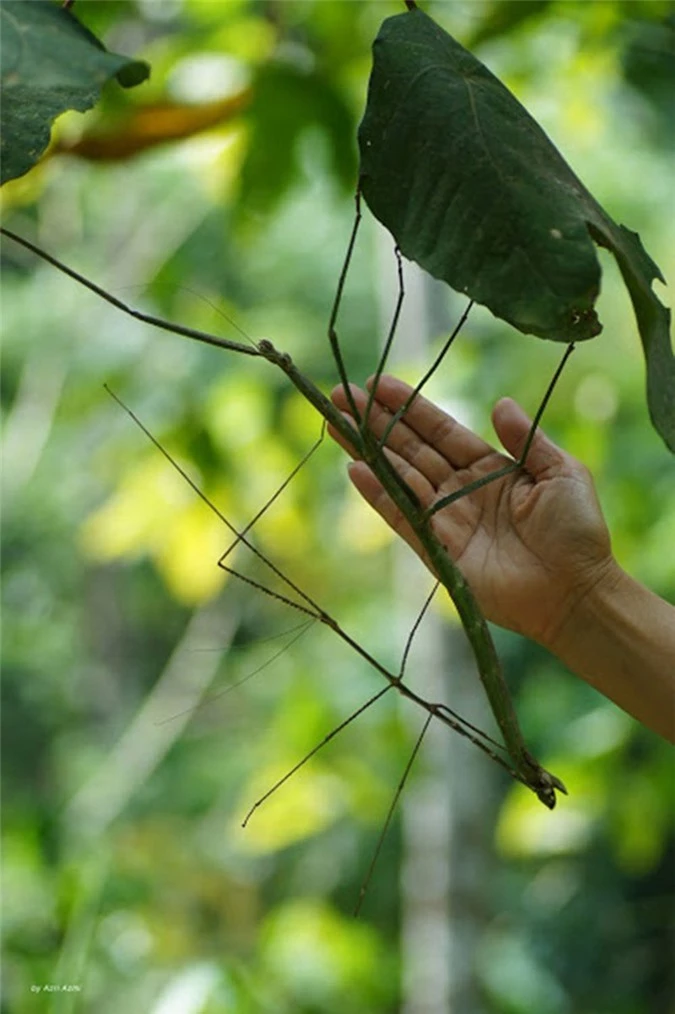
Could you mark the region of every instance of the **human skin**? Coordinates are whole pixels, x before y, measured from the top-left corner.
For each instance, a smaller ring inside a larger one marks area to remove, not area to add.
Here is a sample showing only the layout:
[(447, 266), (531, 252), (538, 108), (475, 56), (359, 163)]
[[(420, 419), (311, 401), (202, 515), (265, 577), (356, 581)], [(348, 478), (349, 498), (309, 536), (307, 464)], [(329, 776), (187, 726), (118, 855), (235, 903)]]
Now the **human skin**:
[[(617, 563), (590, 473), (585, 466), (555, 445), (538, 428), (522, 469), (488, 484), (433, 514), (431, 521), (434, 533), (464, 574), (486, 619), (542, 644), (573, 671), (649, 728), (675, 743), (675, 608), (630, 577)], [(386, 454), (426, 509), (445, 496), (519, 458), (532, 421), (512, 399), (500, 399), (492, 414), (494, 429), (510, 458), (506, 456), (420, 395), (388, 436)], [(357, 490), (429, 566), (414, 532), (367, 465), (357, 459), (349, 465), (350, 478)], [(369, 422), (374, 434), (381, 437), (389, 420), (411, 394), (410, 386), (386, 374), (380, 379)], [(334, 402), (352, 422), (344, 390), (340, 385), (331, 393)], [(368, 395), (356, 386), (351, 388), (358, 411), (364, 412)], [(331, 435), (354, 457), (344, 438), (329, 428)]]

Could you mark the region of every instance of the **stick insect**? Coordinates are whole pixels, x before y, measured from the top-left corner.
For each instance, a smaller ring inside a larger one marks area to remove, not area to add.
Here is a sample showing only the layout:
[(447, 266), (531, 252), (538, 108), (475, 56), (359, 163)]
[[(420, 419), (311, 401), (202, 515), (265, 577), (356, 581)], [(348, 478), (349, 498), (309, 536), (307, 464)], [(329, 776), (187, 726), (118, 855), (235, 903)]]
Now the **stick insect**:
[[(433, 513), (474, 490), (521, 468), (525, 463), (534, 433), (573, 347), (570, 343), (544, 395), (520, 458), (423, 510), (414, 493), (383, 454), (383, 446), (391, 429), (444, 360), (470, 311), (469, 305), (449, 338), (381, 439), (376, 439), (368, 424), (373, 401), (373, 386), (364, 414), (359, 413), (354, 402), (336, 328), (346, 280), (362, 217), (360, 192), (357, 187), (355, 198), (355, 217), (330, 316), (328, 334), (331, 353), (355, 421), (353, 426), (309, 378), (300, 371), (289, 355), (277, 349), (269, 339), (245, 344), (169, 322), (131, 307), (29, 241), (4, 228), (2, 232), (127, 315), (154, 326), (226, 350), (260, 358), (281, 370), (295, 387), (367, 463), (418, 536), (437, 577), (454, 602), (472, 648), (483, 686), (504, 739), (504, 746), (498, 745), (444, 706), (424, 700), (403, 681), (404, 672), (392, 673), (350, 636), (320, 605), (311, 599), (275, 565), (261, 557), (296, 599), (272, 593), (293, 608), (328, 626), (382, 675), (388, 685), (330, 735), (326, 741), (391, 688), (455, 731), (467, 737), (518, 780), (532, 790), (547, 807), (554, 808), (557, 791), (567, 792), (558, 778), (543, 768), (527, 750), (489, 629), (466, 581), (439, 541), (430, 524)], [(398, 294), (391, 323), (374, 377), (382, 376), (393, 341), (405, 292), (401, 254), (396, 249)], [(239, 543), (261, 556), (247, 534), (259, 515), (242, 531), (238, 530), (211, 504)], [(205, 499), (185, 471), (179, 469), (198, 495)], [(219, 565), (228, 569), (223, 556)]]
[[(325, 436), (325, 423), (319, 437), (281, 485), (243, 529), (238, 530), (212, 500), (207, 497), (187, 471), (156, 438), (139, 418), (107, 385), (107, 391), (210, 510), (223, 522), (234, 538), (216, 563), (231, 576), (308, 617), (288, 644), (261, 666), (224, 690), (209, 696), (201, 703), (200, 707), (235, 689), (275, 660), (316, 621), (323, 623), (385, 678), (386, 684), (334, 728), (251, 805), (242, 822), (244, 829), (257, 810), (326, 745), (392, 689), (427, 710), (427, 716), (396, 789), (386, 816), (370, 863), (359, 893), (354, 913), (358, 915), (395, 810), (432, 718), (436, 717), (446, 725), (473, 743), (518, 781), (518, 774), (509, 763), (508, 755), (502, 745), (444, 704), (426, 701), (403, 682), (408, 658), (414, 639), (440, 585), (435, 581), (407, 635), (398, 671), (393, 673), (347, 633), (338, 621), (309, 596), (250, 540), (249, 533), (320, 446)], [(243, 544), (295, 597), (278, 592), (225, 563), (236, 547)], [(163, 720), (168, 722), (184, 713), (180, 713)]]

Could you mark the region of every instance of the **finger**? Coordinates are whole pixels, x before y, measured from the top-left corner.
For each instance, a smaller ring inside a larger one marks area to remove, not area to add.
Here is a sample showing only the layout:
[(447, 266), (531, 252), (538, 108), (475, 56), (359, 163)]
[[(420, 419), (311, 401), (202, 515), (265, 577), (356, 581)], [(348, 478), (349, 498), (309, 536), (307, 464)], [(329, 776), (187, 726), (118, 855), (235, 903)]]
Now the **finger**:
[[(446, 459), (420, 437), (406, 422), (399, 421), (387, 438), (387, 446), (417, 471), (438, 490), (442, 485), (445, 491), (453, 486), (454, 475), (453, 468)], [(392, 412), (376, 399), (373, 403), (369, 419), (369, 427), (376, 436), (382, 438), (392, 418)], [(351, 390), (358, 409), (365, 412), (368, 395), (354, 385)], [(347, 400), (343, 387), (338, 387), (332, 393), (332, 397), (337, 407), (341, 408), (346, 405)]]
[[(437, 489), (416, 467), (388, 447), (384, 447), (384, 454), (409, 487), (413, 490), (422, 506), (426, 507), (431, 505), (437, 498)], [(329, 435), (339, 443), (356, 462), (360, 461), (360, 455), (347, 440), (329, 424), (328, 429)], [(352, 418), (347, 412), (341, 413), (350, 423), (354, 423)], [(369, 473), (373, 475), (370, 469), (366, 466)]]
[[(418, 394), (406, 412), (404, 418), (407, 425), (424, 443), (430, 446), (447, 461), (457, 468), (464, 468), (468, 467), (484, 456), (493, 453), (493, 448), (478, 436), (424, 397)], [(394, 413), (402, 406), (410, 395), (413, 389), (402, 381), (389, 375), (382, 375), (377, 388), (377, 401)]]
[[(503, 398), (495, 406), (492, 415), (495, 430), (503, 446), (514, 458), (519, 459), (523, 452), (532, 422), (523, 409), (512, 398)], [(563, 451), (548, 438), (541, 429), (537, 428), (530, 447), (524, 467), (536, 481), (560, 472), (565, 465), (566, 457)]]
[[(346, 414), (350, 407), (343, 384), (338, 384), (331, 392), (331, 399), (336, 406)], [(364, 409), (367, 403), (367, 393), (354, 384), (348, 384), (358, 409), (360, 410)]]

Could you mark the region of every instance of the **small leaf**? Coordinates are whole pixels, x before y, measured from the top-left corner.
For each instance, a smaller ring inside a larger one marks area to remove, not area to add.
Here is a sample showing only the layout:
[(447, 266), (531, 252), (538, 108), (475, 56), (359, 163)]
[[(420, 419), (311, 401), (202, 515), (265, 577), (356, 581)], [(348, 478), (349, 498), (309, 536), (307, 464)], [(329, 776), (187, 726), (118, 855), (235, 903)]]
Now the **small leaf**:
[(367, 106), (359, 131), (361, 191), (373, 214), (390, 230), (403, 254), (521, 331), (565, 343), (593, 337), (602, 329), (594, 308), (602, 276), (593, 239), (610, 249), (617, 259), (634, 306), (647, 362), (649, 410), (655, 427), (671, 450), (675, 451), (675, 364), (668, 334), (669, 314), (651, 290), (652, 279), (663, 277), (634, 234), (613, 222), (570, 168), (545, 133), (506, 87), (482, 64), (418, 8), (384, 21), (375, 43)]
[(147, 64), (108, 52), (96, 38), (67, 10), (47, 0), (33, 0), (29, 3), (18, 0), (2, 0), (0, 13), (3, 103), (2, 101), (0, 153), (2, 160), (0, 183), (23, 175), (36, 163), (49, 143), (51, 124), (56, 117), (68, 109), (84, 112), (97, 102), (103, 84), (114, 75), (125, 88), (146, 80), (150, 72)]

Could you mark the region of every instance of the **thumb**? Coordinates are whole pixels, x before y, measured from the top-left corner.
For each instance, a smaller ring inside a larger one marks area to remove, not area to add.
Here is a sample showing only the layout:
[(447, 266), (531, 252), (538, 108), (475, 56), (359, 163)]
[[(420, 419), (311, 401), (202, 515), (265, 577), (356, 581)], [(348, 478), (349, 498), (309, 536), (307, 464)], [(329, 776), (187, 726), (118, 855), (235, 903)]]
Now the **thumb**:
[[(515, 459), (519, 459), (524, 449), (532, 421), (522, 408), (512, 398), (503, 398), (496, 404), (492, 414), (494, 428), (503, 446)], [(559, 471), (564, 463), (564, 453), (537, 427), (524, 467), (536, 480)]]

